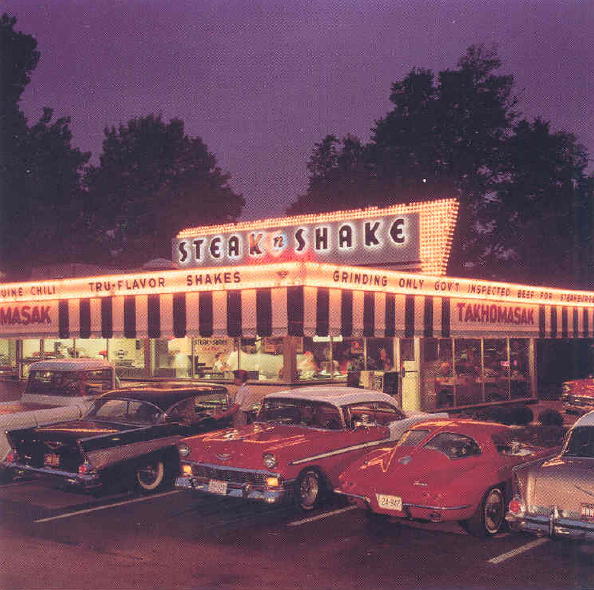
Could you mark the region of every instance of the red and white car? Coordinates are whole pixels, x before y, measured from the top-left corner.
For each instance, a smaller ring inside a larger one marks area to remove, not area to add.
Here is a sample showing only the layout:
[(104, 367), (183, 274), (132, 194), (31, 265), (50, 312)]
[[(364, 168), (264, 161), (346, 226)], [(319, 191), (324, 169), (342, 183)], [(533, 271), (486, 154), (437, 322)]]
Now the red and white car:
[(469, 532), (477, 536), (495, 535), (505, 523), (506, 504), (510, 496), (512, 469), (516, 465), (554, 454), (557, 449), (550, 449), (520, 442), (521, 430), (510, 426), (467, 420), (442, 420), (427, 421), (414, 426), (404, 434), (395, 446), (377, 450), (352, 463), (339, 478), (340, 482), (336, 492), (344, 495), (370, 515), (433, 522), (458, 521)]
[(177, 444), (181, 459), (181, 474), (176, 481), (177, 488), (225, 496), (275, 503), (291, 498), (303, 510), (313, 509), (337, 484), (339, 475), (348, 464), (373, 448), (398, 440), (412, 424), (432, 417), (421, 412), (405, 412), (398, 408), (393, 398), (383, 392), (353, 388), (318, 386), (272, 393), (264, 397), (261, 409), (255, 423), (238, 429), (232, 428), (184, 439)]

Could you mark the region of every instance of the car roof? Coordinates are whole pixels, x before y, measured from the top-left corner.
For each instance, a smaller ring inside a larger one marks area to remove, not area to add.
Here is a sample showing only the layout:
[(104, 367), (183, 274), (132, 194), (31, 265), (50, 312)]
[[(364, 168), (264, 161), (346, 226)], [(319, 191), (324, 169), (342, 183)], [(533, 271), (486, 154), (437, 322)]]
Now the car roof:
[(98, 399), (102, 400), (109, 399), (118, 399), (123, 398), (149, 402), (157, 406), (164, 411), (166, 411), (175, 404), (187, 398), (202, 395), (216, 394), (225, 395), (227, 391), (226, 387), (215, 385), (209, 386), (203, 385), (198, 386), (191, 386), (170, 388), (156, 387), (138, 387), (124, 388), (110, 391), (103, 394)]
[(72, 359), (49, 359), (32, 363), (29, 368), (30, 371), (37, 370), (50, 371), (62, 371), (66, 372), (70, 371), (74, 372), (79, 371), (90, 370), (113, 369), (113, 365), (110, 363), (102, 359), (80, 358), (76, 358)]
[(573, 427), (582, 426), (594, 426), (594, 411), (592, 411), (582, 416), (574, 423)]
[(275, 392), (266, 395), (264, 399), (272, 398), (285, 399), (298, 399), (306, 401), (314, 401), (330, 403), (338, 406), (342, 406), (355, 403), (373, 402), (378, 401), (385, 402), (397, 407), (395, 400), (389, 395), (379, 391), (348, 387), (316, 386), (311, 386)]

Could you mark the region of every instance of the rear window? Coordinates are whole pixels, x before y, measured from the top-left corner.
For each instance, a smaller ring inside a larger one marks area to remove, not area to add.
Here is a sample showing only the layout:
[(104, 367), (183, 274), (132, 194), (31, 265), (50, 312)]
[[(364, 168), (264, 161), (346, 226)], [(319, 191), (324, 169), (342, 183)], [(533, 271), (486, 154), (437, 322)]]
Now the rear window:
[(480, 455), (481, 451), (479, 446), (473, 438), (453, 433), (440, 433), (434, 437), (424, 445), (424, 448), (441, 452), (451, 459), (460, 459), (472, 456)]
[(26, 393), (44, 395), (68, 397), (74, 397), (99, 394), (112, 389), (112, 372), (108, 369), (86, 371), (54, 371), (48, 370), (44, 371), (36, 370), (31, 371), (27, 384)]

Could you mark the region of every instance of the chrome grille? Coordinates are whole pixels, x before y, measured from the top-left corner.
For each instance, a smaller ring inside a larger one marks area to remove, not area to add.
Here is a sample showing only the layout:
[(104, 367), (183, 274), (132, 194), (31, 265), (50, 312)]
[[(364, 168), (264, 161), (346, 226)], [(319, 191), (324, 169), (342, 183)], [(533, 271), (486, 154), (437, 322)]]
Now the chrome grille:
[(249, 471), (234, 470), (198, 464), (192, 464), (192, 472), (194, 476), (209, 479), (214, 479), (227, 482), (241, 484), (249, 483), (259, 485), (264, 485), (265, 481), (265, 474), (259, 472)]

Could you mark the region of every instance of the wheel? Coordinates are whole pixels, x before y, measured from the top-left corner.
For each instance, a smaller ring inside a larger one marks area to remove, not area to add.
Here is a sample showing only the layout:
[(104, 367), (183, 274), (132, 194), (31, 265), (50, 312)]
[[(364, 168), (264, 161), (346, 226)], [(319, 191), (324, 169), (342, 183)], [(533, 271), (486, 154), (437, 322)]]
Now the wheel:
[(493, 536), (501, 530), (505, 522), (506, 503), (503, 491), (498, 487), (493, 487), (486, 492), (476, 512), (471, 518), (460, 523), (467, 532), (475, 536), (480, 537)]
[(142, 492), (149, 492), (157, 490), (164, 486), (168, 478), (166, 476), (168, 471), (165, 463), (162, 458), (153, 458), (138, 465), (135, 471), (135, 484)]
[(312, 510), (320, 505), (324, 494), (324, 484), (320, 473), (314, 469), (308, 469), (301, 473), (296, 484), (296, 494), (295, 501), (298, 508), (305, 511)]

